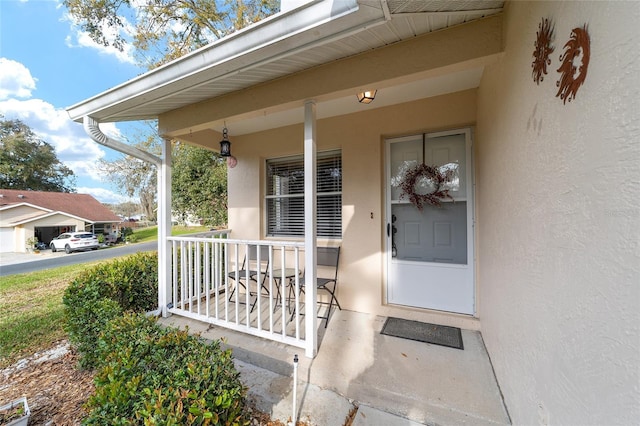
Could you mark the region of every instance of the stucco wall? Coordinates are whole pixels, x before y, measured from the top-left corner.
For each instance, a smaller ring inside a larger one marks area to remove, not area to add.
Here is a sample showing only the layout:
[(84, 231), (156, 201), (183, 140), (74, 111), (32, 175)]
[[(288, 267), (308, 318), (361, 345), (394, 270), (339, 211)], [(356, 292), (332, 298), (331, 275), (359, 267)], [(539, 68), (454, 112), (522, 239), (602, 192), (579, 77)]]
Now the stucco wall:
[(3, 226), (10, 226), (14, 223), (29, 219), (39, 214), (43, 214), (47, 210), (40, 209), (26, 205), (22, 205), (12, 208), (3, 209), (0, 215), (0, 223)]
[[(506, 10), (506, 51), (500, 62), (486, 69), (478, 93), (478, 118), (476, 154), (480, 315), (482, 332), (514, 424), (558, 424), (587, 425), (638, 424), (640, 417), (640, 219), (640, 10), (640, 2), (512, 2)], [(591, 41), (591, 57), (586, 81), (573, 101), (565, 104), (556, 96), (560, 54), (573, 29), (587, 23)], [(552, 18), (555, 24), (555, 48), (549, 74), (539, 86), (533, 83), (531, 62), (538, 25), (542, 18)]]
[[(384, 229), (383, 188), (384, 171), (383, 164), (383, 141), (385, 137), (464, 127), (475, 124), (476, 102), (475, 89), (400, 105), (370, 110), (363, 108), (364, 112), (317, 121), (317, 150), (341, 149), (343, 169), (343, 232), (340, 275), (339, 299), (345, 309), (377, 314), (383, 312), (383, 233)], [(232, 152), (238, 159), (238, 166), (229, 170), (229, 224), (235, 238), (256, 239), (264, 238), (263, 215), (264, 159), (303, 153), (303, 129), (301, 124), (233, 139)]]

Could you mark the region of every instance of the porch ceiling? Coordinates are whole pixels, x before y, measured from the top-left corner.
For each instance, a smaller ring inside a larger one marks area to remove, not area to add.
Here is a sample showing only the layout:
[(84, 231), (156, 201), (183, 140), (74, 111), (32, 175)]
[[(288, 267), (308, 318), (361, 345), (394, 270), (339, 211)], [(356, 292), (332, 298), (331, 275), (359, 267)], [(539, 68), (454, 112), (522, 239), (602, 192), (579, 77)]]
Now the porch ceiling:
[[(68, 108), (70, 117), (78, 122), (88, 115), (100, 122), (113, 122), (155, 119), (166, 113), (200, 102), (223, 96), (287, 76), (436, 31), (500, 13), (505, 2), (500, 0), (345, 0), (338, 2), (330, 0), (315, 0), (302, 7), (276, 15), (159, 68), (96, 96)], [(379, 107), (391, 103), (400, 96), (405, 100), (413, 94), (423, 97), (432, 93), (461, 90), (477, 86), (482, 68), (449, 75), (447, 78), (417, 85), (406, 84), (386, 89), (385, 101), (376, 101), (370, 106)], [(286, 124), (297, 116), (296, 109), (286, 108), (270, 117), (269, 124), (263, 119), (244, 120), (233, 125), (233, 134), (237, 135)], [(345, 96), (324, 100), (329, 103), (326, 110), (347, 113), (358, 109), (354, 91), (348, 103)], [(209, 128), (221, 127), (221, 123), (216, 123)], [(321, 119), (323, 109), (319, 109)]]

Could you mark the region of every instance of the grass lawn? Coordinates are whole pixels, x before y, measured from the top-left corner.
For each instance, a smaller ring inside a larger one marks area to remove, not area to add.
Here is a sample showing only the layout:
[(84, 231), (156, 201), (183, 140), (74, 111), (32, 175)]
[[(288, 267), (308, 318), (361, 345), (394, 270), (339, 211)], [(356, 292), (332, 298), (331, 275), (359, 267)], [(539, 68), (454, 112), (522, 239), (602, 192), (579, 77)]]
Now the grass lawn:
[[(157, 226), (151, 226), (153, 227), (142, 228), (133, 230), (136, 237), (136, 242), (149, 242), (157, 240)], [(204, 232), (209, 231), (210, 227), (204, 226), (195, 227), (177, 226), (172, 226), (172, 236), (184, 235), (184, 234)]]
[(76, 265), (29, 273), (10, 275), (2, 278), (0, 282), (0, 369), (10, 365), (22, 357), (50, 347), (58, 341), (67, 338), (63, 328), (63, 306), (62, 299), (64, 292), (70, 281), (81, 272), (87, 268), (87, 264)]
[[(92, 264), (79, 264), (71, 266), (56, 268), (24, 274), (9, 275), (0, 279), (0, 369), (12, 364), (20, 358), (51, 347), (57, 342), (67, 337), (63, 329), (64, 311), (62, 300), (65, 289), (74, 278)], [(137, 242), (157, 241), (157, 226), (138, 230), (133, 233), (138, 237)], [(181, 227), (173, 226), (172, 236), (207, 231), (209, 227)]]

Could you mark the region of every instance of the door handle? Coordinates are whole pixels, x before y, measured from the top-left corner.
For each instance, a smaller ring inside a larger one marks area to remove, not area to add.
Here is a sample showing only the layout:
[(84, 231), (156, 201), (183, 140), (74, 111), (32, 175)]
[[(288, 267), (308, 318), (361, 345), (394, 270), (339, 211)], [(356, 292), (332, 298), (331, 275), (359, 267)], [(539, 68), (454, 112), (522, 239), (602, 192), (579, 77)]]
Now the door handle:
[(391, 224), (389, 223), (387, 223), (387, 235), (389, 238), (390, 234), (390, 228)]

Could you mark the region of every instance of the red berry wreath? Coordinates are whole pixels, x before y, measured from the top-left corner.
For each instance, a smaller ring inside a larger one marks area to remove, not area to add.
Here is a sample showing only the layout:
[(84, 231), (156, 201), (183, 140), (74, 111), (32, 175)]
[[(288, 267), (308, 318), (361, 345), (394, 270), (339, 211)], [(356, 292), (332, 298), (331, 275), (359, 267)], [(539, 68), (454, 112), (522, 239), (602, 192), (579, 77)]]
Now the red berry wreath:
[[(425, 204), (441, 207), (441, 201), (446, 198), (453, 200), (449, 193), (449, 189), (442, 189), (443, 185), (451, 181), (455, 170), (449, 169), (442, 173), (439, 168), (435, 166), (429, 166), (423, 163), (410, 168), (406, 171), (400, 184), (401, 192), (400, 198), (408, 197), (409, 201), (417, 207), (421, 212)], [(434, 190), (425, 194), (420, 194), (416, 192), (416, 183), (420, 178), (425, 178), (436, 187)]]

